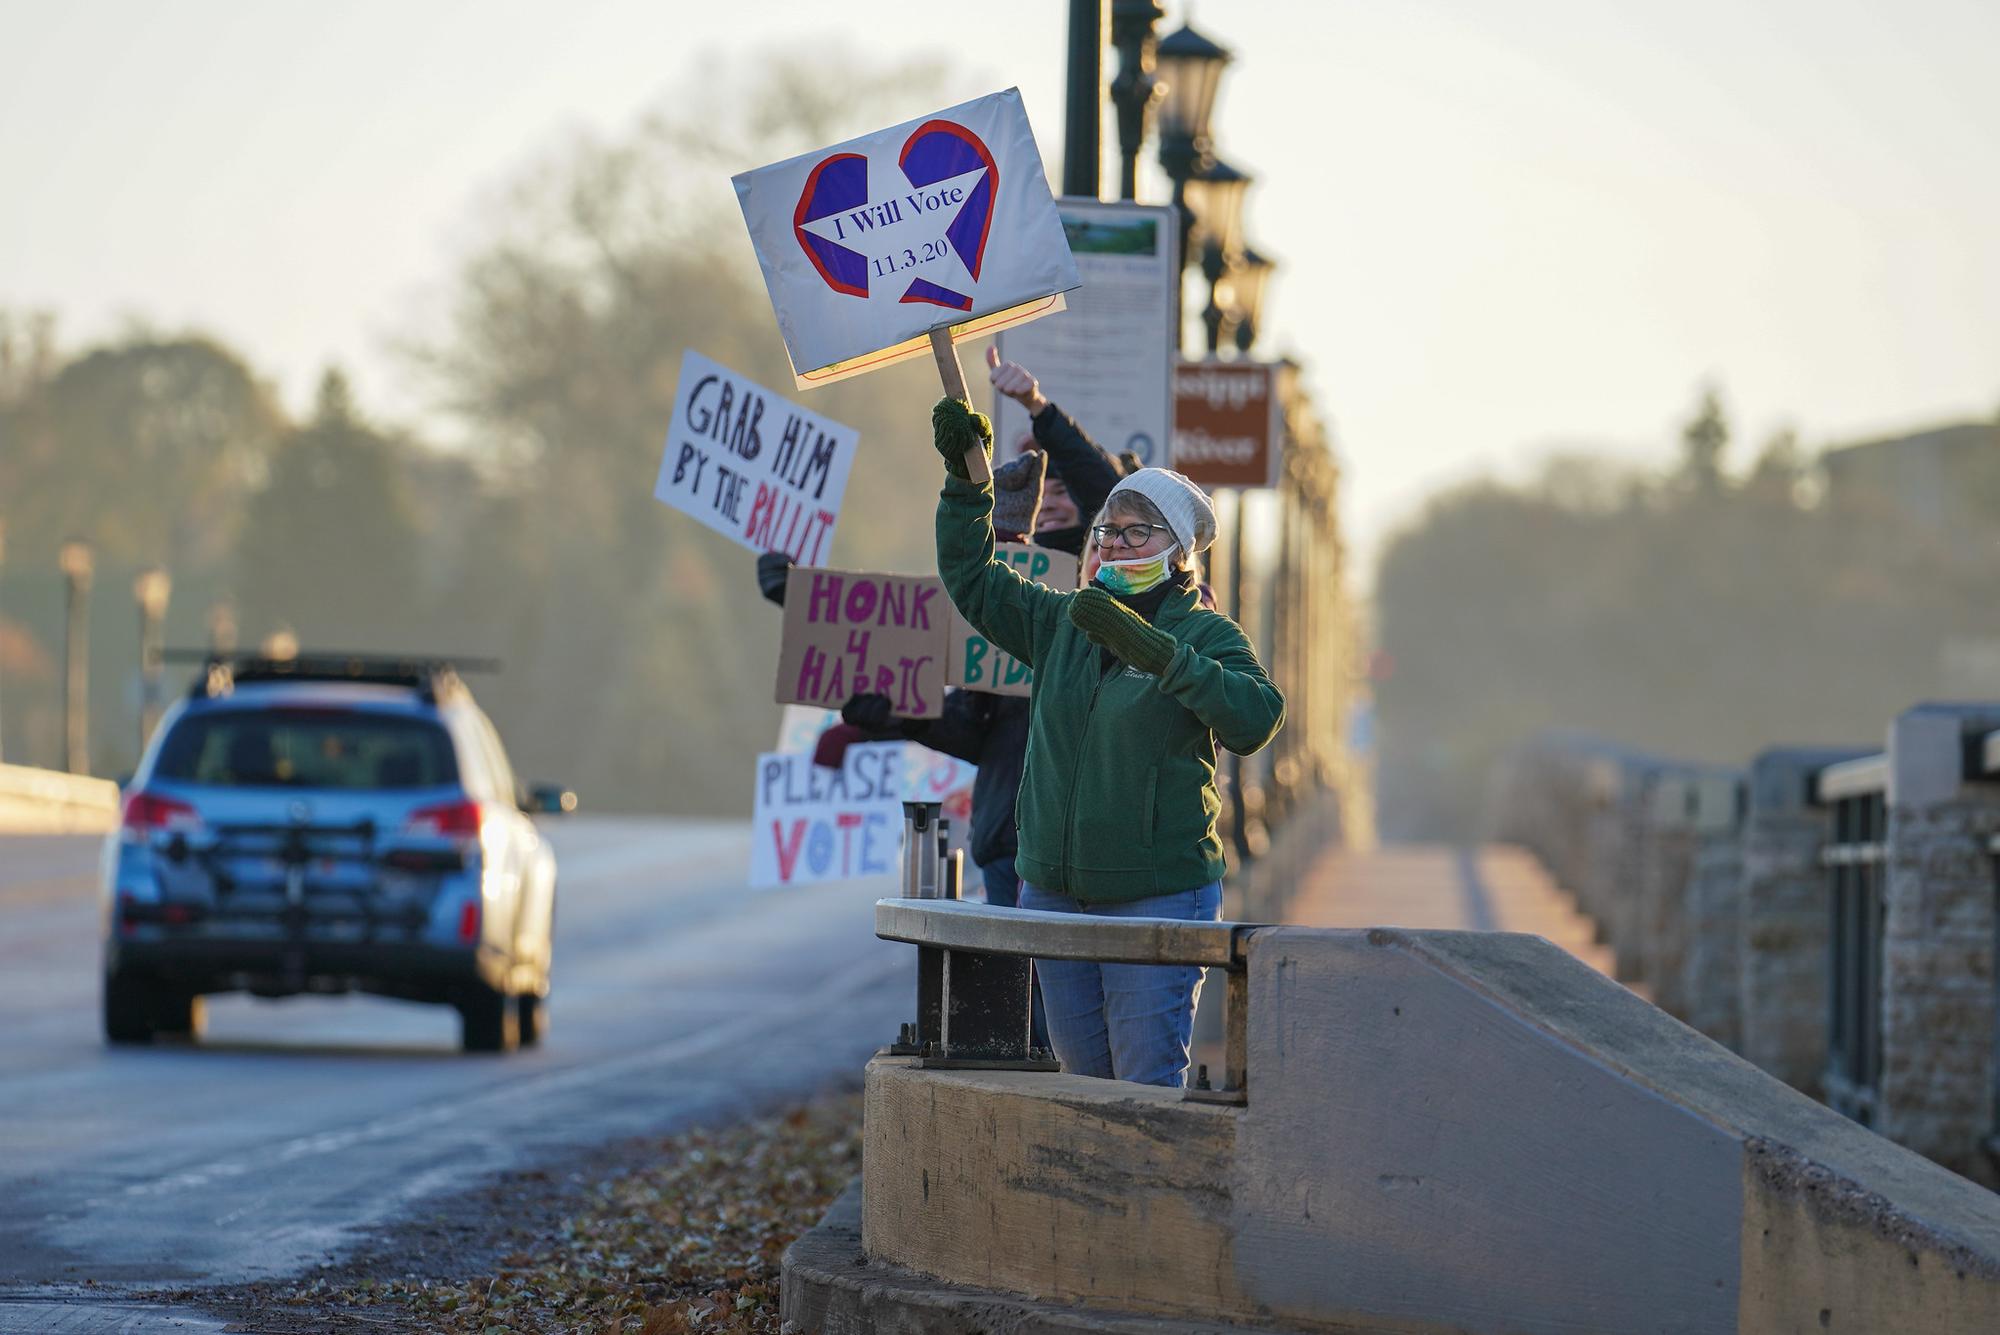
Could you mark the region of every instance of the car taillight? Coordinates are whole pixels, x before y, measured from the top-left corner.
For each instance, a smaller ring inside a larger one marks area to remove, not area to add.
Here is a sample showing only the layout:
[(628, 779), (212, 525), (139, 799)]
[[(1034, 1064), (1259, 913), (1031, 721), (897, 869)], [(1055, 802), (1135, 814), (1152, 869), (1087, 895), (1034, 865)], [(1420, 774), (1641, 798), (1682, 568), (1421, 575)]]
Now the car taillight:
[(121, 827), (128, 833), (144, 834), (158, 831), (191, 829), (200, 826), (200, 818), (192, 804), (140, 791), (131, 794), (126, 800)]
[(471, 901), (462, 906), (459, 924), (459, 935), (462, 942), (467, 943), (475, 942), (479, 938), (481, 923), (481, 904), (477, 901)]
[(406, 832), (412, 834), (476, 839), (480, 835), (482, 812), (478, 803), (467, 798), (423, 807), (412, 812), (405, 826)]

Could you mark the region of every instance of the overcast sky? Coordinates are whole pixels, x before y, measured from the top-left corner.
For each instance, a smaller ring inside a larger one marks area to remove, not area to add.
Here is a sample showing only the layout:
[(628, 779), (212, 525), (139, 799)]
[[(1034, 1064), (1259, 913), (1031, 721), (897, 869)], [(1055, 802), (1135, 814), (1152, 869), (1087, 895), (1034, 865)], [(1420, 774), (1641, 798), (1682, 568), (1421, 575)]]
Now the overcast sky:
[[(1984, 0), (1703, 0), (1613, 5), (1594, 0), (1211, 1), (1197, 8), (1198, 27), (1236, 52), (1216, 117), (1220, 153), (1256, 175), (1249, 235), (1284, 265), (1268, 309), (1274, 348), (1298, 357), (1338, 435), (1351, 529), (1366, 549), (1439, 484), (1486, 469), (1518, 470), (1552, 446), (1586, 444), (1662, 460), (1704, 377), (1720, 382), (1739, 428), (1739, 459), (1786, 423), (1813, 445), (2000, 409), (2000, 78), (2000, 6)], [(0, 306), (53, 308), (70, 343), (112, 333), (127, 316), (208, 330), (246, 351), (302, 412), (320, 368), (334, 359), (353, 370), (365, 404), (410, 417), (421, 410), (386, 343), (436, 313), (455, 259), (478, 234), (479, 201), (570, 130), (620, 134), (704, 56), (825, 33), (886, 51), (942, 51), (995, 86), (1021, 86), (1053, 174), (1059, 173), (1064, 2), (1021, 0), (986, 7), (897, 2), (526, 0), (175, 0), (0, 0)]]

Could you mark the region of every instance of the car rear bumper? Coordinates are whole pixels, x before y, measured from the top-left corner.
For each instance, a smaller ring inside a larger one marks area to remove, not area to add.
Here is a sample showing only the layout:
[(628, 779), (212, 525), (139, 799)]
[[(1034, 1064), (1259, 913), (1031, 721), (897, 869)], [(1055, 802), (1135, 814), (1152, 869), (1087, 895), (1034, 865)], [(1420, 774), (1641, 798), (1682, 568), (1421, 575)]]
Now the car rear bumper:
[(106, 944), (106, 972), (125, 971), (201, 992), (248, 990), (264, 995), (323, 992), (360, 991), (417, 1000), (450, 1001), (477, 983), (500, 988), (507, 975), (506, 962), (496, 950), (413, 942), (315, 940), (311, 938), (240, 938), (191, 936), (116, 939)]

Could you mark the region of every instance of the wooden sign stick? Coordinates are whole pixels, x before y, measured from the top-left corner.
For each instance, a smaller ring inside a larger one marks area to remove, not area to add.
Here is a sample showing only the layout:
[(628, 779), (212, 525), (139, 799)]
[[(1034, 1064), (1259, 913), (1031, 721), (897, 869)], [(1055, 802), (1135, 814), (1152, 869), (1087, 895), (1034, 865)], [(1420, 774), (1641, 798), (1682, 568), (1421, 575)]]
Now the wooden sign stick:
[[(952, 340), (949, 325), (930, 330), (929, 339), (946, 395), (970, 404), (971, 400), (967, 383)], [(964, 459), (970, 479), (978, 484), (991, 481), (990, 465), (984, 449), (976, 445), (966, 451)]]

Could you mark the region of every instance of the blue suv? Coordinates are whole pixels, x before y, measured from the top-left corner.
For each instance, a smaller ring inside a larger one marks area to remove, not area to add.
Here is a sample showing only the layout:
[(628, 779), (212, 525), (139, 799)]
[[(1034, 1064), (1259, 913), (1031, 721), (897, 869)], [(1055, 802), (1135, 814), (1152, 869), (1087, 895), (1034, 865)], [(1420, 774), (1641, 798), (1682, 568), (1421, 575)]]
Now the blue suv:
[(198, 1035), (204, 994), (244, 990), (263, 997), (356, 991), (456, 1007), (466, 1051), (503, 1051), (539, 1041), (545, 1027), (554, 913), (555, 859), (527, 812), (571, 811), (575, 796), (555, 787), (521, 795), (496, 732), (449, 663), (311, 655), (291, 658), (210, 658), (190, 694), (167, 711), (126, 791), (121, 828), (108, 842), (105, 860), (103, 1022), (110, 1043), (147, 1043), (157, 1035)]

